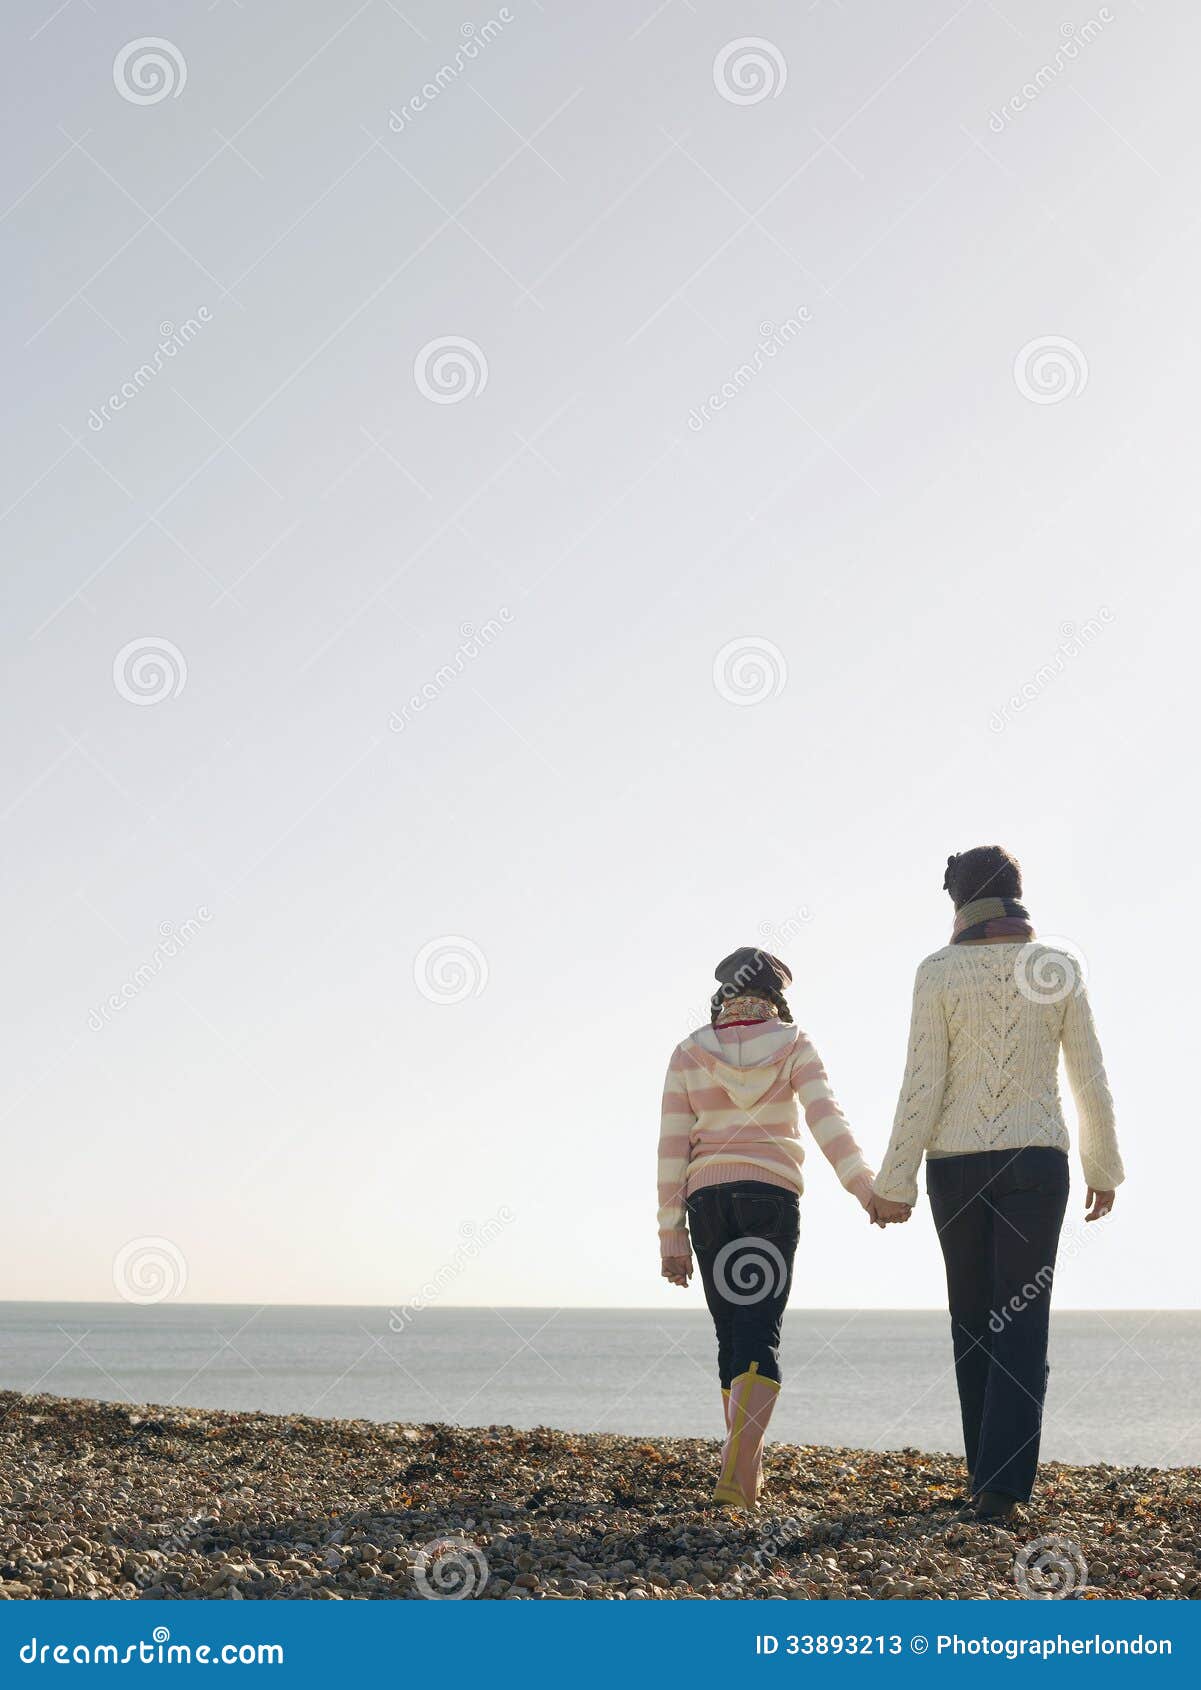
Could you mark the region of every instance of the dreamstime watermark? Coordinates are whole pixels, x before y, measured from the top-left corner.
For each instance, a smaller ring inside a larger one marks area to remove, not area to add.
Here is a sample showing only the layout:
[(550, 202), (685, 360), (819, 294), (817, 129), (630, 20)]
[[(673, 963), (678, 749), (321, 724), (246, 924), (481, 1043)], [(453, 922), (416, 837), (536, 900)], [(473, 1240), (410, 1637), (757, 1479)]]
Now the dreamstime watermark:
[(807, 306), (801, 306), (778, 327), (768, 322), (760, 324), (760, 338), (750, 360), (744, 362), (731, 371), (716, 393), (712, 393), (698, 406), (694, 406), (688, 415), (688, 428), (694, 432), (700, 432), (716, 413), (723, 411), (729, 403), (748, 387), (771, 359), (775, 358), (812, 320), (812, 314)]
[(1081, 1547), (1076, 1541), (1056, 1534), (1051, 1534), (1037, 1538), (1023, 1547), (1015, 1557), (1014, 1578), (1017, 1589), (1023, 1597), (1041, 1599), (1063, 1599), (1074, 1595), (1077, 1590), (1087, 1585), (1088, 1569)]
[(729, 703), (742, 707), (753, 706), (781, 695), (787, 682), (788, 670), (784, 654), (775, 643), (761, 636), (743, 636), (727, 642), (716, 654), (713, 665), (713, 683), (720, 696)]
[(781, 922), (776, 923), (766, 920), (760, 921), (757, 928), (760, 936), (773, 942), (787, 944), (799, 936), (803, 928), (813, 920), (813, 913), (807, 905), (801, 905)]
[(1085, 353), (1074, 341), (1062, 336), (1042, 336), (1027, 342), (1016, 354), (1013, 367), (1013, 377), (1019, 393), (1030, 402), (1041, 406), (1057, 404), (1082, 393), (1087, 386), (1089, 369)]
[(470, 1599), (478, 1596), (487, 1584), (489, 1569), (484, 1553), (476, 1543), (462, 1536), (455, 1535), (438, 1538), (420, 1547), (413, 1565), (414, 1578), (417, 1590), (424, 1599), (441, 1601)]
[(506, 26), (514, 21), (514, 13), (506, 6), (502, 6), (495, 17), (478, 27), (471, 23), (463, 23), (459, 28), (463, 39), (450, 61), (444, 63), (428, 81), (398, 109), (389, 110), (388, 127), (394, 133), (400, 133), (422, 112), (437, 101), (445, 91), (467, 71), (483, 49), (497, 38)]
[(1115, 613), (1107, 606), (1102, 606), (1095, 616), (1089, 617), (1081, 626), (1069, 621), (1060, 626), (1061, 639), (1052, 657), (993, 713), (988, 723), (993, 733), (1002, 733), (1010, 723), (1011, 715), (1016, 716), (1037, 700), (1066, 669), (1070, 663), (1080, 656), (1115, 619)]
[(393, 711), (389, 717), (389, 727), (393, 732), (402, 733), (413, 717), (422, 713), (442, 695), (449, 685), (469, 667), (495, 640), (514, 619), (513, 613), (505, 606), (501, 606), (496, 617), (490, 618), (478, 628), (467, 622), (460, 627), (461, 642), (450, 662), (443, 664), (398, 711)]
[(746, 1563), (762, 1570), (794, 1551), (798, 1540), (820, 1520), (820, 1516), (815, 1514), (789, 1516), (769, 1521), (761, 1539), (754, 1547), (748, 1548), (745, 1557)]
[(719, 1250), (713, 1264), (713, 1278), (717, 1290), (724, 1301), (738, 1305), (751, 1305), (782, 1294), (788, 1282), (788, 1266), (780, 1249), (770, 1240), (755, 1236), (747, 1236), (731, 1240)]
[(479, 997), (486, 988), (489, 977), (489, 968), (484, 952), (473, 940), (460, 935), (443, 935), (429, 941), (421, 947), (414, 960), (413, 971), (414, 982), (420, 994), (430, 1002), (442, 1005), (458, 1004), (470, 997)]
[(1015, 1316), (1025, 1311), (1043, 1294), (1050, 1291), (1054, 1280), (1055, 1268), (1049, 1264), (1043, 1264), (1019, 1292), (1015, 1292), (1000, 1308), (991, 1310), (988, 1323), (990, 1331), (998, 1335), (1004, 1332)]
[[(763, 962), (771, 953), (756, 947), (748, 961), (740, 965), (731, 980), (718, 987), (713, 996), (720, 996), (727, 1002), (747, 992), (753, 995), (753, 986)], [(794, 923), (803, 923), (810, 919), (808, 911), (802, 907), (777, 928), (765, 922), (758, 925), (760, 933), (777, 939), (788, 936)], [(711, 998), (700, 1005), (695, 1005), (686, 1011), (688, 1032), (711, 1024), (713, 1003)]]
[(179, 926), (167, 921), (161, 923), (159, 929), (160, 938), (148, 960), (139, 965), (120, 987), (88, 1015), (88, 1027), (98, 1033), (161, 974), (167, 962), (178, 956), (213, 917), (205, 906), (199, 906), (194, 917), (190, 917)]
[(450, 405), (479, 395), (486, 387), (489, 373), (486, 355), (474, 341), (462, 336), (443, 336), (426, 343), (416, 355), (413, 368), (414, 380), (418, 390), (425, 398), (437, 404)]
[(188, 671), (184, 655), (174, 643), (160, 636), (142, 636), (127, 643), (117, 654), (113, 662), (113, 682), (118, 694), (128, 702), (140, 706), (148, 706), (178, 697), (186, 684)]
[(1015, 117), (1035, 103), (1047, 89), (1053, 85), (1079, 55), (1083, 48), (1097, 39), (1107, 25), (1114, 21), (1114, 14), (1106, 7), (1101, 7), (1096, 17), (1090, 19), (1078, 28), (1069, 22), (1060, 26), (1062, 41), (1051, 60), (1039, 67), (1033, 78), (1024, 83), (1018, 93), (989, 113), (989, 129), (999, 135)]
[(149, 1640), (114, 1642), (38, 1642), (36, 1635), (19, 1648), (18, 1657), (23, 1664), (84, 1665), (110, 1666), (136, 1664), (168, 1666), (197, 1664), (252, 1665), (283, 1665), (285, 1657), (283, 1644), (251, 1641), (240, 1643), (173, 1643), (168, 1626), (154, 1626)]
[[(201, 1540), (220, 1531), (224, 1506), (243, 1504), (253, 1499), (254, 1493), (249, 1486), (224, 1491), (211, 1498), (206, 1511), (187, 1515), (176, 1523), (156, 1522), (157, 1541), (133, 1551), (129, 1559), (139, 1558), (147, 1563), (133, 1568), (131, 1581), (143, 1591), (152, 1589), (162, 1581), (169, 1557), (184, 1554), (196, 1549)], [(158, 1429), (166, 1436), (171, 1436), (172, 1426), (158, 1424)]]
[(1073, 942), (1057, 935), (1047, 935), (1021, 946), (1014, 961), (1014, 976), (1019, 992), (1030, 1002), (1040, 1005), (1056, 1005), (1081, 992), (1085, 988), (1087, 977), (1087, 962)]
[(422, 1286), (412, 1300), (389, 1312), (388, 1324), (392, 1333), (403, 1334), (416, 1317), (443, 1296), (448, 1288), (515, 1219), (513, 1212), (507, 1205), (503, 1205), (481, 1225), (469, 1220), (460, 1226), (460, 1242), (452, 1254)]
[(155, 1235), (130, 1240), (116, 1254), (112, 1269), (112, 1278), (115, 1289), (124, 1301), (142, 1305), (154, 1304), (178, 1297), (185, 1289), (188, 1277), (186, 1260), (181, 1250), (170, 1240)]
[(988, 1326), (995, 1335), (1000, 1335), (1012, 1322), (1014, 1317), (1022, 1313), (1041, 1296), (1051, 1292), (1056, 1273), (1064, 1262), (1074, 1261), (1100, 1235), (1100, 1230), (1093, 1222), (1073, 1223), (1063, 1229), (1058, 1242), (1055, 1265), (1043, 1264), (1035, 1272), (1005, 1303), (990, 1312)]
[(87, 427), (94, 432), (100, 432), (116, 413), (122, 411), (162, 370), (165, 363), (176, 356), (213, 318), (206, 305), (200, 305), (194, 315), (177, 325), (168, 320), (159, 325), (160, 337), (151, 360), (143, 362), (100, 406), (92, 408), (88, 415)]
[(713, 79), (716, 90), (724, 100), (735, 105), (746, 106), (757, 104), (766, 99), (780, 97), (787, 80), (787, 62), (781, 50), (769, 40), (757, 37), (733, 39), (720, 49), (713, 62)]
[(121, 48), (114, 59), (113, 70), (114, 85), (123, 99), (130, 103), (143, 106), (156, 104), (170, 97), (177, 98), (182, 94), (187, 78), (187, 65), (183, 54), (175, 44), (163, 38), (147, 37), (132, 40)]

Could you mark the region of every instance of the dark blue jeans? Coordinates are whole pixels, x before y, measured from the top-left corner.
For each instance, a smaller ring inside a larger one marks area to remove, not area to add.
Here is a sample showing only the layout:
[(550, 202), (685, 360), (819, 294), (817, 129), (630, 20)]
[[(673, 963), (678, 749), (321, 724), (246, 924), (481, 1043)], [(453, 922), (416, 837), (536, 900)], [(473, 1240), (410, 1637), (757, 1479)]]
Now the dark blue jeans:
[(1031, 1495), (1037, 1471), (1046, 1385), (1050, 1300), (1058, 1242), (1068, 1196), (1069, 1178), (1067, 1155), (1053, 1148), (1030, 1147), (1014, 1151), (985, 1151), (927, 1160), (927, 1190), (945, 1261), (955, 1363), (967, 1463), (973, 1492), (994, 1491), (1026, 1502)]
[(790, 1290), (799, 1229), (799, 1201), (796, 1193), (761, 1182), (735, 1182), (701, 1189), (687, 1199), (689, 1230), (717, 1338), (719, 1379), (724, 1390), (755, 1361), (761, 1376), (778, 1382), (781, 1325)]

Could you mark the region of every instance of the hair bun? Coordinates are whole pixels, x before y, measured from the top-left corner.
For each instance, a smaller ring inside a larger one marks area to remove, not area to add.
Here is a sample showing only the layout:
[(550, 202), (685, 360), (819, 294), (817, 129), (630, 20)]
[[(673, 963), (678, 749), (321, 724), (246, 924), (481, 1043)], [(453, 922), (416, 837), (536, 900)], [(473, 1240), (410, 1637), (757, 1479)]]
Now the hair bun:
[(949, 890), (953, 869), (958, 861), (959, 853), (952, 853), (948, 858), (944, 875), (943, 890)]

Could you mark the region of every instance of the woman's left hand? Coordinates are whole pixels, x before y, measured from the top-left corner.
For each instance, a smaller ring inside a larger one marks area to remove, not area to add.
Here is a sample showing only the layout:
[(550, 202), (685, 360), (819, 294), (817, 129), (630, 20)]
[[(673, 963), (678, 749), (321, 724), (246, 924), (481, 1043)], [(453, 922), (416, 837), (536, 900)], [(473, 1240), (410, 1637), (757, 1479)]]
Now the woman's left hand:
[(1107, 1215), (1112, 1209), (1116, 1194), (1115, 1190), (1100, 1190), (1089, 1187), (1086, 1194), (1086, 1222), (1094, 1221)]
[(688, 1286), (693, 1269), (692, 1257), (684, 1256), (663, 1258), (661, 1269), (662, 1276), (674, 1284), (684, 1288)]

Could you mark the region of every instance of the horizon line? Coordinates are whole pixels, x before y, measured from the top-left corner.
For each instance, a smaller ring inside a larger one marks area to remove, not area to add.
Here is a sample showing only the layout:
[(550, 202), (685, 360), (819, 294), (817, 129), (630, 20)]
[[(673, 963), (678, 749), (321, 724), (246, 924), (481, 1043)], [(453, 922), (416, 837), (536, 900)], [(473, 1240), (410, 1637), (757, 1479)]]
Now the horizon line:
[[(0, 1298), (0, 1309), (73, 1306), (124, 1309), (220, 1308), (249, 1309), (412, 1309), (414, 1314), (433, 1312), (481, 1312), (505, 1311), (550, 1313), (693, 1313), (701, 1316), (707, 1312), (703, 1307), (669, 1308), (661, 1304), (633, 1305), (518, 1303), (455, 1304), (439, 1302), (414, 1309), (412, 1304), (399, 1299), (391, 1302), (231, 1301), (174, 1298), (145, 1303), (130, 1299), (64, 1298)], [(948, 1314), (944, 1303), (909, 1307), (881, 1305), (850, 1305), (792, 1306), (791, 1313), (892, 1314)], [(1201, 1308), (1194, 1306), (1097, 1306), (1057, 1305), (1052, 1313), (1143, 1314), (1201, 1314)]]

